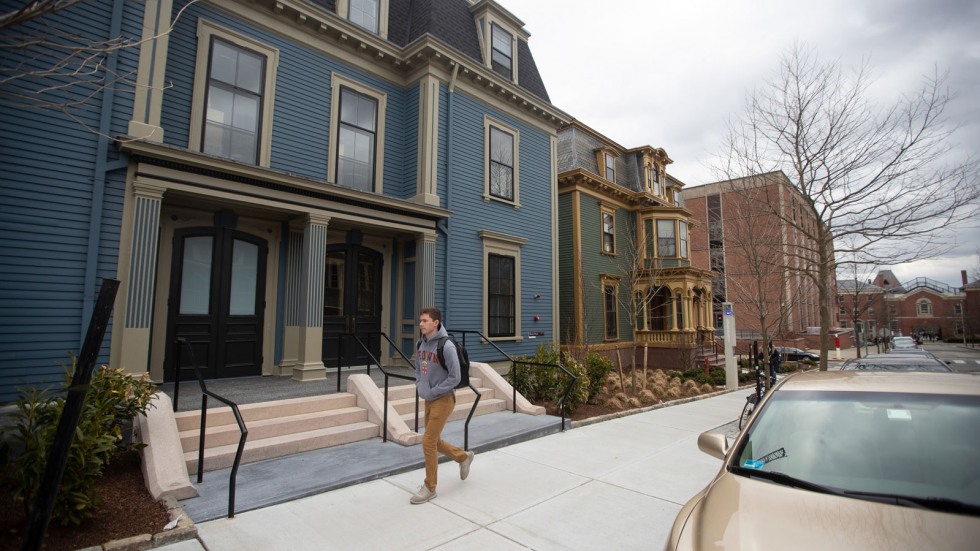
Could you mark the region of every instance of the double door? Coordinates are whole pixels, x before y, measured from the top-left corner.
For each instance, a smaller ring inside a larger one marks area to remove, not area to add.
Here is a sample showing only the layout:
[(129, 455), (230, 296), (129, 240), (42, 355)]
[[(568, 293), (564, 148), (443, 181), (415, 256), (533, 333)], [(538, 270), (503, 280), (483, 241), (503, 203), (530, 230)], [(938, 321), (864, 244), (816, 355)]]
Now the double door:
[(360, 366), (369, 364), (371, 355), (380, 360), (381, 291), (383, 260), (382, 254), (362, 245), (342, 244), (327, 246), (324, 280), (323, 345), (323, 363), (327, 367)]
[[(229, 228), (211, 227), (182, 229), (175, 231), (169, 303), (168, 334), (164, 375), (165, 381), (174, 381), (176, 366), (173, 342), (182, 337), (192, 344), (195, 358), (205, 378), (223, 378), (261, 375), (266, 262), (268, 250), (267, 242), (259, 237)], [(182, 367), (190, 367), (190, 359), (185, 349), (180, 354)], [(185, 370), (181, 375), (181, 380), (194, 376)]]

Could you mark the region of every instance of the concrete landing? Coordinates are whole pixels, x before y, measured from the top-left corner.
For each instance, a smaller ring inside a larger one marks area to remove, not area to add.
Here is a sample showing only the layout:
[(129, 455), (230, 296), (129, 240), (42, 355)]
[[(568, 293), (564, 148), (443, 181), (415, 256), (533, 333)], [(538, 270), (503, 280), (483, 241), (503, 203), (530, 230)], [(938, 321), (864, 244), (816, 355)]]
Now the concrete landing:
[[(390, 441), (385, 444), (380, 437), (369, 440), (297, 454), (270, 460), (240, 465), (237, 477), (235, 507), (236, 514), (309, 496), (424, 467), (421, 446), (406, 447)], [(480, 453), (560, 432), (561, 418), (547, 415), (533, 416), (505, 411), (474, 417), (470, 423), (468, 449)], [(189, 474), (200, 496), (180, 501), (183, 511), (196, 523), (227, 517), (228, 512), (230, 468), (205, 472), (203, 484), (196, 484), (196, 472)], [(447, 423), (442, 438), (460, 447), (464, 446), (464, 420)], [(440, 468), (440, 478), (458, 476), (454, 465)]]

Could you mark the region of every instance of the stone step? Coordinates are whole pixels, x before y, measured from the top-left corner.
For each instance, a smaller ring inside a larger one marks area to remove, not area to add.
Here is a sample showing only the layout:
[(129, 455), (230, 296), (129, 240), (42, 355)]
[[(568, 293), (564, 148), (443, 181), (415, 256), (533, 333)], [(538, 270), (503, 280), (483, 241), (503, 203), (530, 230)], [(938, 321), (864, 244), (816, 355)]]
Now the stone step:
[[(249, 428), (249, 438), (246, 442), (241, 463), (249, 463), (313, 450), (341, 445), (380, 436), (380, 427), (376, 424), (366, 421), (353, 423), (297, 433), (276, 436), (252, 440)], [(231, 467), (237, 451), (237, 438), (235, 443), (216, 447), (206, 447), (204, 454), (204, 470), (209, 471)], [(183, 453), (188, 473), (197, 473), (198, 450)]]
[[(495, 398), (488, 398), (486, 392), (480, 400), (476, 410), (474, 416), (482, 415), (507, 410), (507, 405), (506, 400)], [(472, 406), (472, 400), (464, 403), (459, 401), (447, 421), (454, 421), (464, 419), (468, 416)], [(400, 413), (401, 418), (409, 427), (414, 429), (415, 417), (414, 407), (410, 412)], [(419, 415), (419, 433), (424, 429), (424, 408), (420, 404)]]
[[(252, 441), (288, 434), (307, 432), (330, 427), (367, 421), (369, 416), (366, 410), (356, 406), (270, 418), (246, 421), (248, 432), (248, 439)], [(237, 423), (209, 426), (206, 432), (205, 447), (216, 447), (233, 444), (237, 445), (241, 433)], [(192, 429), (179, 432), (182, 449), (186, 452), (199, 450), (200, 429), (196, 427)]]
[[(351, 393), (337, 393), (327, 395), (297, 398), (266, 402), (240, 405), (239, 410), (247, 425), (259, 420), (352, 407), (357, 407), (357, 398)], [(209, 402), (220, 407), (208, 407), (207, 412), (207, 427), (213, 427), (223, 425), (237, 425), (231, 408), (223, 405), (212, 398)], [(174, 414), (179, 431), (200, 429), (200, 409), (178, 412)]]
[[(396, 398), (394, 394), (390, 393), (390, 403), (399, 414), (405, 414), (409, 412), (414, 412), (416, 403), (415, 398), (414, 386), (410, 395), (398, 394), (405, 397)], [(476, 398), (475, 392), (468, 388), (456, 390), (456, 394), (457, 408), (462, 404), (466, 404), (467, 409)], [(481, 394), (481, 403), (487, 399), (495, 398), (493, 389), (477, 387)], [(420, 413), (424, 408), (424, 400), (419, 399), (419, 407)]]

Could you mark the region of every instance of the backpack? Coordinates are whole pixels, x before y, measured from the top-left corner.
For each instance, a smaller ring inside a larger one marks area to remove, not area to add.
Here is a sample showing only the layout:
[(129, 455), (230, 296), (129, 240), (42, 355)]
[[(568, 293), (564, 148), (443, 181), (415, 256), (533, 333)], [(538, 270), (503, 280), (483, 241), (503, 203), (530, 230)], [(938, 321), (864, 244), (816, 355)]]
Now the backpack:
[(469, 373), (470, 369), (470, 363), (466, 349), (459, 344), (452, 335), (447, 337), (441, 337), (438, 341), (437, 355), (441, 365), (448, 370), (445, 363), (444, 348), (447, 340), (452, 340), (456, 348), (460, 372), (460, 380), (455, 388), (465, 388), (469, 387), (469, 383), (470, 377)]

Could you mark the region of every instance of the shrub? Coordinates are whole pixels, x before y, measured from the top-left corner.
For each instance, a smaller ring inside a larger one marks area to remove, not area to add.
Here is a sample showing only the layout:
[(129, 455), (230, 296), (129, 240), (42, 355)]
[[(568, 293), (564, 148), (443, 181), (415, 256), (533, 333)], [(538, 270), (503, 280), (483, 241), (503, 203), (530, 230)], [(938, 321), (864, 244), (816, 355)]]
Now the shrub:
[(586, 385), (587, 393), (586, 402), (591, 404), (595, 403), (598, 396), (604, 388), (608, 377), (614, 367), (612, 361), (604, 356), (593, 351), (589, 351), (586, 357), (586, 372), (587, 380)]
[[(104, 366), (94, 371), (83, 405), (53, 509), (53, 518), (65, 525), (77, 525), (94, 514), (103, 503), (95, 492), (94, 483), (114, 455), (121, 452), (139, 450), (144, 444), (129, 443), (121, 428), (139, 414), (145, 414), (150, 406), (155, 389), (146, 376), (136, 379), (120, 370), (110, 370)], [(55, 396), (49, 395), (48, 390), (22, 389), (16, 404), (17, 412), (13, 417), (13, 425), (2, 430), (9, 435), (10, 481), (28, 513), (36, 497), (65, 404), (77, 358), (72, 357), (72, 370), (67, 369), (63, 386)]]
[[(553, 343), (539, 345), (534, 356), (520, 356), (514, 360), (519, 369), (516, 386), (517, 391), (532, 402), (546, 400), (560, 404), (568, 388), (569, 379), (561, 370), (552, 366), (560, 365), (577, 378), (564, 403), (567, 413), (574, 412), (577, 406), (588, 399), (589, 379), (585, 368), (569, 356), (563, 358), (559, 350)], [(510, 381), (514, 381), (513, 371), (510, 375)]]

